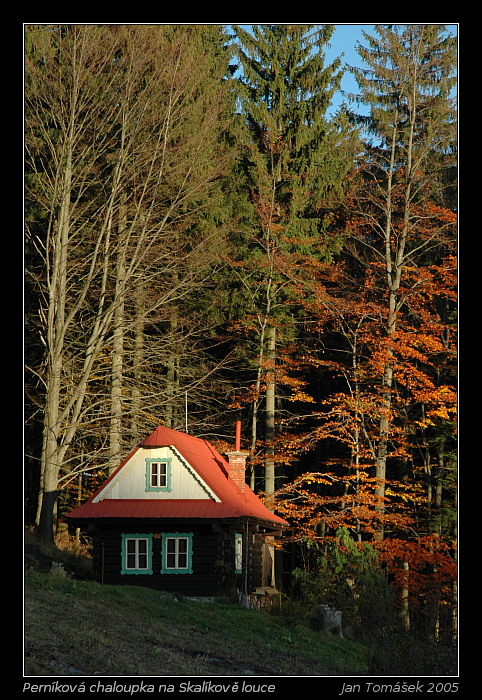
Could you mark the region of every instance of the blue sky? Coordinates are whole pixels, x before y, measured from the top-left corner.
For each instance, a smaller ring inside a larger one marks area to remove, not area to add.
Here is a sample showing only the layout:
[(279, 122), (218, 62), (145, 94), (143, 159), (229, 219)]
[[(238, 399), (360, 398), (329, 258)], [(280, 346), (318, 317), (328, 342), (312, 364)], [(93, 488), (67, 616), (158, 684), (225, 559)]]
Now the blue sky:
[[(330, 48), (326, 50), (326, 63), (331, 63), (336, 57), (342, 57), (342, 65), (347, 64), (355, 66), (362, 66), (361, 60), (356, 50), (357, 42), (364, 43), (363, 30), (372, 35), (374, 25), (364, 24), (335, 24), (335, 30), (330, 42)], [(342, 90), (349, 92), (358, 92), (357, 84), (353, 77), (350, 73), (346, 72), (343, 77), (341, 86)], [(335, 110), (343, 100), (343, 95), (335, 95), (332, 110)]]

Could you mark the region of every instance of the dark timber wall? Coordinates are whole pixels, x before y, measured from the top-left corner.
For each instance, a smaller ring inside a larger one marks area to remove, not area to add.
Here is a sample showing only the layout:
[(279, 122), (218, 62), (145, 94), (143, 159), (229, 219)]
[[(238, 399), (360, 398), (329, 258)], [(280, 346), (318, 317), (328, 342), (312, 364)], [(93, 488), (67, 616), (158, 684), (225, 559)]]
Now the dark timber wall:
[[(263, 570), (267, 571), (265, 539), (257, 531), (256, 525), (240, 521), (170, 520), (130, 520), (97, 521), (92, 533), (94, 541), (94, 566), (98, 581), (107, 584), (145, 586), (188, 596), (207, 596), (218, 595), (234, 588), (247, 592), (258, 586), (270, 585)], [(161, 563), (162, 533), (176, 533), (193, 532), (192, 574), (161, 574)], [(152, 574), (122, 574), (121, 533), (153, 534)], [(243, 533), (243, 570), (241, 574), (235, 573), (234, 548), (235, 533)]]

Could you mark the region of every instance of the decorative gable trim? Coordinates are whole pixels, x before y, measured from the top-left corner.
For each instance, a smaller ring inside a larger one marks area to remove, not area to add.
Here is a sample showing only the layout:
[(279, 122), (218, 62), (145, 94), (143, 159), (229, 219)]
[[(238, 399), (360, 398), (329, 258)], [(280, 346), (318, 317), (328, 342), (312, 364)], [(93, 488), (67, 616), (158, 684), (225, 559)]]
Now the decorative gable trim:
[(199, 475), (189, 463), (178, 450), (177, 450), (175, 446), (171, 445), (169, 447), (175, 454), (185, 467), (190, 474), (201, 487), (210, 498), (214, 501), (220, 503), (221, 499), (217, 495)]
[(105, 497), (120, 480), (124, 478), (125, 474), (125, 469), (137, 455), (140, 449), (137, 445), (126, 458), (104, 483), (98, 491), (92, 498), (92, 503), (98, 503), (104, 499)]
[[(206, 498), (215, 503), (221, 503), (222, 499), (198, 473), (194, 467), (188, 462), (189, 457), (184, 457), (174, 445), (166, 445), (157, 447), (139, 447), (133, 451), (101, 488), (92, 498), (92, 503), (98, 503), (106, 499), (113, 498), (113, 493), (125, 478), (132, 479), (134, 474), (136, 474), (135, 480), (140, 479), (138, 495), (133, 495), (131, 489), (123, 489), (125, 495), (121, 495), (120, 499), (144, 498), (155, 498), (156, 494), (164, 498), (174, 497), (180, 467), (185, 470), (185, 478), (192, 480), (205, 496), (198, 495), (194, 498)], [(150, 469), (152, 464), (165, 464), (167, 468), (163, 480), (151, 480)], [(164, 450), (155, 457), (153, 450), (160, 449)], [(132, 460), (136, 460), (134, 472), (130, 471), (132, 464)]]

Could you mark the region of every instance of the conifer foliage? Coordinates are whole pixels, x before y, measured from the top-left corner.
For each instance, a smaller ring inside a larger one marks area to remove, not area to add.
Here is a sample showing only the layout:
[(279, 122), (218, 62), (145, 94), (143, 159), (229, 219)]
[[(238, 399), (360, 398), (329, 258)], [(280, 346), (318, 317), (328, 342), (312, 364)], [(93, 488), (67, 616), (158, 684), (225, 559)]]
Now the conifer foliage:
[(327, 111), (341, 78), (340, 59), (325, 67), (324, 49), (333, 31), (333, 26), (295, 25), (262, 25), (252, 27), (252, 33), (237, 26), (236, 33), (240, 75), (236, 83), (243, 126), (240, 174), (253, 209), (244, 246), (240, 250), (244, 257), (236, 265), (249, 291), (249, 308), (256, 337), (257, 372), (252, 420), (252, 450), (256, 449), (259, 407), (264, 407), (264, 491), (271, 494), (275, 489), (275, 468), (281, 440), (279, 402), (283, 388), (295, 387), (291, 397), (296, 396), (301, 384), (287, 375), (287, 345), (296, 338), (296, 291), (306, 275), (308, 261), (327, 262), (340, 249), (340, 240), (328, 231), (328, 211), (341, 193), (343, 179), (348, 170), (352, 143), (342, 121), (328, 118)]

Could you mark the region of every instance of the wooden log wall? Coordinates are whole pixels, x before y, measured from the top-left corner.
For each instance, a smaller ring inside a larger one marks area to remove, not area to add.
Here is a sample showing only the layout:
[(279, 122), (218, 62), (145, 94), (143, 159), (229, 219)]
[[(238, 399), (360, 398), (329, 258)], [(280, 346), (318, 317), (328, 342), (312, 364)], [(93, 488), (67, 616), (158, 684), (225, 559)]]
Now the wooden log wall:
[[(152, 520), (147, 519), (132, 521), (96, 522), (94, 541), (94, 566), (98, 581), (107, 584), (146, 586), (187, 596), (211, 596), (239, 590), (248, 594), (258, 587), (270, 585), (271, 566), (269, 561), (265, 537), (259, 532), (256, 524), (240, 520), (223, 521), (185, 520)], [(173, 533), (193, 532), (192, 574), (161, 574), (162, 533)], [(139, 534), (153, 534), (152, 574), (122, 574), (122, 533)], [(235, 535), (240, 533), (243, 537), (243, 573), (235, 572)]]
[[(223, 559), (223, 539), (212, 528), (211, 523), (196, 524), (177, 521), (173, 522), (164, 521), (161, 529), (158, 521), (134, 526), (130, 523), (97, 527), (97, 535), (94, 539), (94, 565), (98, 581), (105, 584), (145, 586), (167, 591), (181, 595), (208, 596), (219, 594), (223, 586), (222, 568), (215, 563)], [(192, 574), (161, 574), (161, 565), (162, 533), (174, 533), (177, 532), (193, 532)], [(152, 574), (122, 574), (122, 557), (121, 553), (122, 533), (153, 534)]]

